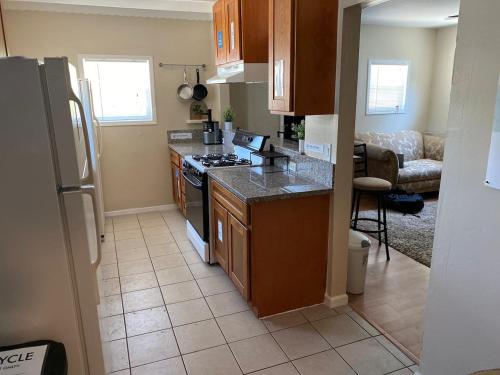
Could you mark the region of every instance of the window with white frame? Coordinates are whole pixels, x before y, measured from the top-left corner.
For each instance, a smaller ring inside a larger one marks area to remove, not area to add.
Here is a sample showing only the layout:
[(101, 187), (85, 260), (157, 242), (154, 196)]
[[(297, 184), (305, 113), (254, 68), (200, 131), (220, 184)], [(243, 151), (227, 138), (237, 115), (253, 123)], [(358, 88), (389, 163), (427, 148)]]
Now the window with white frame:
[(93, 106), (96, 117), (103, 125), (150, 125), (156, 123), (154, 92), (153, 61), (152, 57), (126, 56), (102, 56), (86, 55), (80, 57), (80, 64), (84, 77), (90, 80), (92, 89)]
[(404, 61), (370, 60), (368, 70), (368, 80), (366, 112), (368, 115), (373, 114), (397, 114), (405, 112), (409, 66), (409, 61)]

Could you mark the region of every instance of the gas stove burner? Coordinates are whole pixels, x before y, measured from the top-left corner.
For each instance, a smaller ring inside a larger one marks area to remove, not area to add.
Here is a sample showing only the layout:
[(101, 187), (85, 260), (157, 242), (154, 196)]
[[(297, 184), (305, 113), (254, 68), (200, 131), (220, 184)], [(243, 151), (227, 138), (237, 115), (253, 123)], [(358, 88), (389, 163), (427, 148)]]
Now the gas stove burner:
[(223, 160), (213, 161), (212, 163), (212, 167), (225, 167), (232, 166), (236, 165), (236, 162), (231, 160), (221, 159)]
[(225, 160), (229, 160), (234, 161), (238, 160), (238, 156), (236, 154), (230, 153), (226, 153), (222, 155), (222, 158)]
[(240, 159), (236, 161), (236, 165), (252, 165), (252, 161), (244, 158), (243, 158), (241, 159)]
[(224, 155), (216, 153), (213, 153), (205, 155), (204, 154), (203, 158), (209, 160), (220, 160), (222, 159)]

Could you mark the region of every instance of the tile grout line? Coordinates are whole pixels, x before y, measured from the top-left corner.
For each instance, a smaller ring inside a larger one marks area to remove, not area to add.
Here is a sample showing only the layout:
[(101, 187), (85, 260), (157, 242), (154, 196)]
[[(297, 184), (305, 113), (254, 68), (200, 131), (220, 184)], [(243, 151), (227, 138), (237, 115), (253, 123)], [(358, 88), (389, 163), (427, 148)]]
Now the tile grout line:
[[(131, 369), (130, 371), (131, 366), (130, 353), (129, 343), (127, 331), (127, 327), (125, 317), (125, 309), (123, 299), (123, 294), (121, 288), (120, 273), (120, 269), (117, 262), (116, 268), (117, 266), (118, 277), (120, 288), (120, 299), (122, 307), (123, 315), (123, 321), (125, 333), (125, 341), (127, 349), (128, 366), (129, 372), (130, 373), (131, 373)], [(116, 243), (116, 241), (114, 241), (115, 254), (118, 261), (118, 253)], [(114, 227), (114, 219), (113, 221), (113, 229)], [(113, 238), (114, 236), (114, 231), (113, 233)]]
[[(162, 297), (167, 315), (169, 320), (174, 338), (179, 354), (180, 358), (182, 362), (185, 373), (187, 374), (188, 372), (180, 347), (174, 328), (174, 326), (167, 307), (160, 284), (158, 279), (157, 272), (153, 264), (153, 271), (158, 284), (159, 285), (160, 293)], [(170, 234), (171, 234), (170, 230), (166, 221), (162, 215), (161, 214), (162, 219), (165, 223)], [(148, 253), (150, 256), (149, 251), (149, 247), (148, 249)], [(151, 262), (152, 264), (152, 259)]]
[[(244, 373), (231, 348), (226, 337), (219, 324), (212, 309), (209, 304), (197, 280), (192, 272), (192, 270), (188, 266), (189, 271), (194, 279), (195, 282), (197, 286), (202, 294), (204, 300), (209, 310), (213, 317), (213, 319), (218, 328), (221, 333), (222, 337), (224, 338), (225, 344), (221, 345), (222, 346), (227, 346), (235, 362), (243, 375)], [(202, 350), (204, 350), (211, 349), (209, 348), (205, 349)]]
[[(355, 374), (358, 374), (356, 370), (346, 361), (336, 349), (336, 347), (332, 345), (311, 322), (311, 325), (316, 332), (330, 345), (332, 349), (343, 361)], [(330, 309), (332, 309), (337, 313), (339, 314), (337, 315), (332, 317), (328, 317), (323, 319), (316, 320), (315, 322), (333, 318), (344, 315), (348, 316), (350, 318), (347, 314), (347, 312), (341, 313), (333, 308)], [(354, 341), (356, 342), (366, 340), (364, 339), (360, 340)], [(350, 343), (345, 345), (348, 345), (354, 343), (354, 342)]]
[[(234, 341), (229, 343), (217, 320), (217, 318), (234, 315), (242, 313), (243, 312), (237, 312), (216, 317), (209, 304), (208, 305), (207, 297), (229, 293), (232, 293), (229, 291), (227, 291), (207, 296), (201, 291), (202, 297), (200, 298), (191, 298), (187, 300), (183, 301), (174, 302), (170, 304), (186, 302), (202, 298), (207, 305), (213, 317), (200, 321), (207, 321), (213, 319), (216, 323), (221, 333), (224, 338), (225, 344), (220, 345), (191, 352), (185, 354), (190, 354), (209, 349), (223, 346), (227, 346), (230, 350), (239, 368), (243, 372), (232, 350), (231, 349), (230, 344), (250, 339), (255, 337), (262, 336), (270, 334), (277, 346), (282, 350), (286, 357), (292, 365), (298, 371), (293, 362), (294, 361), (309, 357), (329, 351), (334, 350), (350, 368), (352, 368), (342, 356), (338, 353), (336, 349), (362, 341), (373, 339), (379, 336), (384, 336), (381, 334), (373, 336), (359, 323), (354, 319), (346, 312), (340, 313), (334, 309), (331, 309), (336, 312), (340, 315), (347, 315), (349, 319), (353, 321), (364, 331), (369, 335), (369, 337), (359, 340), (354, 341), (354, 342), (339, 346), (336, 348), (331, 346), (329, 342), (321, 334), (312, 323), (314, 322), (324, 320), (332, 317), (328, 317), (311, 321), (300, 311), (299, 312), (307, 321), (303, 324), (308, 324), (312, 326), (315, 331), (326, 341), (330, 348), (326, 350), (309, 355), (297, 358), (292, 360), (286, 353), (281, 345), (277, 341), (273, 334), (273, 333), (281, 331), (287, 329), (292, 328), (297, 326), (288, 327), (284, 328), (271, 332), (264, 323), (267, 333), (255, 336)], [(152, 262), (152, 258), (156, 258), (151, 256), (148, 245), (145, 246), (149, 256), (149, 260), (153, 267), (153, 271), (164, 303), (163, 307), (164, 306), (167, 311), (167, 315), (171, 323), (170, 317), (168, 313), (167, 304), (161, 290), (162, 284), (161, 286), (159, 282), (157, 275), (157, 271), (185, 267), (187, 266), (189, 272), (193, 278), (193, 280), (179, 282), (162, 285), (164, 286), (174, 285), (194, 281), (201, 292), (200, 284), (199, 284), (198, 280), (219, 276), (217, 275), (212, 275), (204, 277), (198, 278), (195, 277), (191, 269), (190, 265), (199, 264), (198, 262), (196, 263), (188, 264), (184, 252), (180, 249), (179, 244), (179, 240), (174, 237), (174, 242), (179, 248), (180, 254), (186, 263), (185, 265), (173, 267), (168, 267), (163, 269), (157, 270), (154, 266)], [(171, 324), (172, 329), (180, 355), (182, 359), (185, 370), (187, 371), (184, 361), (177, 339), (175, 335), (174, 328), (173, 324)], [(404, 366), (403, 369), (408, 368), (415, 365), (406, 366), (393, 354), (383, 345), (379, 343), (384, 349), (386, 351), (390, 354)], [(191, 324), (198, 323), (196, 322), (192, 322), (177, 326), (176, 327), (179, 327)], [(263, 368), (266, 369), (282, 365), (283, 364), (279, 364), (268, 367)], [(119, 279), (120, 291), (121, 291), (121, 278), (120, 273), (118, 279)], [(122, 306), (124, 313), (124, 319), (125, 317), (125, 311), (123, 302), (123, 298), (122, 299)], [(143, 240), (145, 240), (142, 225), (140, 228), (143, 235)], [(151, 289), (154, 288), (144, 288), (136, 291)], [(172, 234), (169, 226), (166, 224), (170, 234)], [(128, 345), (128, 334), (126, 332), (127, 341)], [(117, 252), (115, 245), (115, 254), (118, 255)], [(137, 310), (140, 311), (149, 310), (150, 308), (142, 310)], [(157, 331), (145, 333), (146, 334), (152, 333), (154, 332), (159, 332)], [(170, 255), (179, 254), (179, 253), (167, 254)], [(130, 368), (132, 368), (130, 362), (130, 357), (129, 360)], [(121, 297), (122, 295), (127, 293), (121, 292)], [(136, 335), (131, 337), (141, 336), (140, 335)], [(162, 215), (162, 217), (165, 222), (165, 218)], [(157, 245), (152, 246), (161, 246), (162, 244)], [(129, 276), (138, 275), (134, 274), (132, 275), (126, 275)], [(128, 293), (135, 292), (133, 291), (127, 292)], [(120, 267), (116, 264), (118, 269)], [(264, 369), (262, 369), (255, 371), (260, 371)], [(144, 273), (138, 273), (141, 274), (146, 274)], [(354, 369), (352, 370), (356, 373)], [(133, 262), (138, 260), (134, 260)], [(126, 323), (125, 328), (126, 330)]]
[[(371, 339), (375, 339), (376, 342), (388, 353), (393, 357), (403, 366), (405, 366), (403, 362), (400, 360), (391, 352), (381, 343), (377, 340), (374, 338), (380, 336), (384, 336), (374, 327), (373, 327), (376, 331), (380, 333), (380, 334), (376, 336), (372, 336), (363, 326), (354, 319), (347, 312), (344, 314), (354, 322), (369, 335), (369, 337), (362, 340), (359, 340), (352, 343), (336, 347), (339, 348), (358, 342)], [(360, 318), (366, 321), (367, 320), (363, 319), (360, 315)], [(338, 354), (341, 356), (340, 352)], [(397, 371), (399, 370), (394, 370)]]

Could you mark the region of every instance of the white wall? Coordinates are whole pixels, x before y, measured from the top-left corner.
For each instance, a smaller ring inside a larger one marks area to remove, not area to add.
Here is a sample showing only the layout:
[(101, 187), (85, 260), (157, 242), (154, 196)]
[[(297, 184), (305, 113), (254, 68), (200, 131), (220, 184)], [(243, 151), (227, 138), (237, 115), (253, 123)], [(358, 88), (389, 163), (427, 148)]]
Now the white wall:
[(500, 192), (484, 185), (495, 107), (495, 102), (500, 65), (500, 28), (498, 23), (500, 4), (499, 0), (461, 0), (461, 5), (448, 131), (437, 223), (425, 324), (421, 371), (422, 375), (463, 375), (485, 369), (500, 368), (500, 244), (498, 236), (500, 225)]
[(305, 144), (323, 145), (326, 147), (331, 147), (330, 151), (330, 155), (326, 154), (329, 152), (324, 149), (323, 153), (314, 152), (307, 149), (305, 153), (309, 156), (318, 158), (336, 163), (338, 132), (338, 115), (321, 115), (317, 116), (306, 116), (306, 120)]
[(268, 109), (268, 83), (254, 83), (250, 84), (242, 83), (237, 84), (232, 84), (228, 85), (230, 93), (230, 103), (236, 113), (236, 117), (234, 123), (234, 127), (240, 127), (258, 133), (275, 137), (279, 129), (280, 121), (280, 116), (271, 114)]
[[(197, 128), (201, 125), (189, 126), (185, 123), (189, 116), (189, 103), (182, 103), (177, 100), (176, 94), (177, 88), (182, 81), (182, 70), (158, 67), (157, 63), (164, 62), (194, 64), (205, 63), (209, 66), (202, 74), (202, 79), (206, 79), (215, 73), (211, 22), (152, 18), (61, 13), (57, 12), (6, 10), (5, 23), (11, 55), (22, 55), (42, 58), (46, 56), (67, 56), (74, 65), (78, 67), (77, 54), (108, 54), (153, 56), (155, 64), (155, 88), (158, 125), (152, 126), (104, 127), (103, 132), (104, 155), (102, 161), (105, 211), (162, 205), (172, 203), (170, 164), (166, 132), (174, 129)], [(209, 95), (206, 101), (208, 106), (214, 109), (214, 117), (219, 120), (219, 94), (217, 85), (209, 86)], [(196, 78), (192, 71), (190, 75), (191, 83)]]
[[(368, 25), (362, 25), (361, 32), (359, 70), (356, 128), (357, 132), (377, 131), (386, 132), (411, 129), (425, 131), (427, 127), (429, 99), (432, 75), (432, 67), (434, 59), (434, 48), (436, 33), (434, 29), (411, 28), (402, 28)], [(410, 60), (410, 65), (405, 114), (366, 115), (366, 103), (368, 64), (368, 59), (405, 60)]]
[(429, 98), (429, 117), (428, 121), (427, 132), (435, 134), (443, 134), (446, 132), (450, 99), (450, 95), (456, 43), (457, 30), (457, 26), (450, 26), (452, 27), (441, 28), (436, 31), (435, 53), (433, 67), (431, 94)]

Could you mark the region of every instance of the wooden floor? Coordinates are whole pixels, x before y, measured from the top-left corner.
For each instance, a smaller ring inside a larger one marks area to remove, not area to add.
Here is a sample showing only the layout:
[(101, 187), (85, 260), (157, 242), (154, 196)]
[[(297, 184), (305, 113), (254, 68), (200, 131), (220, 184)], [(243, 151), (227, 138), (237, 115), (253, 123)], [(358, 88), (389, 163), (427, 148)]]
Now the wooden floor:
[[(423, 331), (423, 316), (426, 302), (430, 269), (403, 254), (391, 248), (391, 261), (386, 263), (385, 246), (378, 248), (378, 241), (373, 239), (369, 255), (365, 293), (359, 296), (349, 295), (349, 302), (354, 309), (373, 324), (408, 350), (416, 359), (420, 359)], [(365, 200), (361, 205), (362, 210), (372, 209), (376, 208), (374, 200)], [(436, 200), (437, 197), (426, 197), (426, 201)]]

